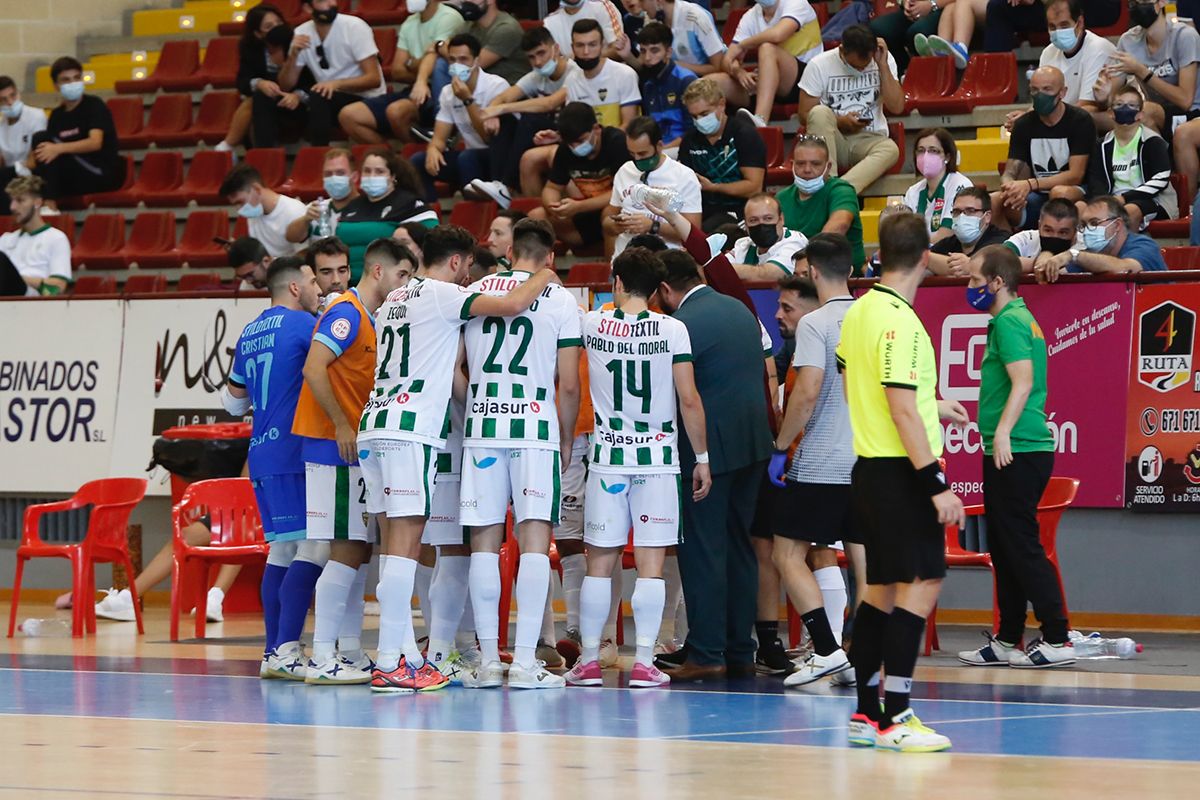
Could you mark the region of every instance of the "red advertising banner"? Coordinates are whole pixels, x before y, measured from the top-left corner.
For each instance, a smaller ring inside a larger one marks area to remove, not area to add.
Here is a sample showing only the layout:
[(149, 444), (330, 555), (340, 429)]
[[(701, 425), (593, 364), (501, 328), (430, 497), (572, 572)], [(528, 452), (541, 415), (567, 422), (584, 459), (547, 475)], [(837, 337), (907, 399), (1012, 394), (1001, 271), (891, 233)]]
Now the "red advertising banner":
[(1129, 412), (1126, 430), (1126, 501), (1129, 508), (1144, 511), (1200, 511), (1200, 373), (1194, 358), (1200, 346), (1197, 312), (1200, 307), (1200, 284), (1142, 285), (1136, 290), (1129, 381)]

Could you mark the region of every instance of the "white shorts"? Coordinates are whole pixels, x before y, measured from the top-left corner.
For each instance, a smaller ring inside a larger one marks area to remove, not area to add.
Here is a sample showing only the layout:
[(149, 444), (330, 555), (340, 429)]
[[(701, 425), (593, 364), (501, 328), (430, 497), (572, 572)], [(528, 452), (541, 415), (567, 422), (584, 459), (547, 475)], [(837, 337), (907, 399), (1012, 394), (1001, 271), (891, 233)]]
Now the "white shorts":
[(631, 525), (634, 547), (670, 547), (681, 543), (681, 486), (679, 474), (614, 474), (591, 471), (587, 480), (584, 541), (590, 546), (608, 548), (623, 547), (628, 544)]
[(460, 481), (442, 479), (435, 482), (430, 515), (425, 525), (421, 541), (423, 545), (438, 546), (461, 545), (467, 543), (464, 534), (464, 529), (459, 520), (460, 510)]
[(363, 470), (358, 466), (335, 466), (305, 462), (305, 483), (307, 539), (320, 541), (345, 540), (373, 542), (368, 523), (367, 492)]
[(584, 505), (587, 477), (587, 461), (589, 450), (589, 438), (586, 433), (573, 439), (570, 463), (562, 474), (561, 484), (562, 489), (559, 526), (555, 527), (553, 534), (555, 539), (574, 540), (579, 541), (583, 539)]
[(558, 524), (561, 493), (560, 456), (558, 450), (525, 448), (501, 449), (464, 446), (462, 462), (461, 523), (468, 526), (484, 526), (502, 523), (506, 520), (510, 497), (512, 501), (514, 521), (539, 520)]
[(435, 471), (434, 450), (430, 445), (405, 440), (380, 438), (359, 444), (360, 463), (367, 490), (366, 510), (371, 514), (384, 514), (389, 518), (430, 516)]

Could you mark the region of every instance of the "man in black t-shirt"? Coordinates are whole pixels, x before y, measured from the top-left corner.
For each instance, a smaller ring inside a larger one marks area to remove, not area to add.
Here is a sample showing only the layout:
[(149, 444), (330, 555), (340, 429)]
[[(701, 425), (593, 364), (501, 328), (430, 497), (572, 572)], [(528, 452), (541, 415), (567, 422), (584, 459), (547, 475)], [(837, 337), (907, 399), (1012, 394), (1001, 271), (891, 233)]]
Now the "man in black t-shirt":
[(990, 196), (987, 190), (976, 186), (969, 186), (959, 191), (952, 205), (953, 235), (940, 240), (931, 246), (928, 270), (935, 275), (951, 275), (961, 277), (968, 275), (967, 265), (972, 255), (990, 245), (1004, 243), (1010, 234), (992, 225), (992, 208)]
[(740, 219), (747, 199), (762, 191), (766, 167), (766, 145), (748, 114), (728, 115), (725, 98), (718, 84), (712, 80), (703, 78), (692, 83), (684, 93), (683, 101), (693, 122), (683, 135), (679, 150), (679, 162), (696, 172), (701, 185), (703, 226), (706, 233), (734, 219)]
[(75, 58), (63, 57), (56, 60), (51, 67), (51, 77), (64, 101), (51, 112), (46, 131), (36, 134), (32, 139), (33, 154), (36, 162), (34, 172), (45, 181), (44, 196), (47, 206), (57, 208), (57, 201), (63, 197), (110, 191), (120, 188), (125, 180), (126, 162), (118, 154), (118, 143), (113, 119), (104, 101), (92, 95), (85, 95), (81, 64)]
[(553, 224), (557, 237), (573, 248), (601, 243), (604, 238), (600, 220), (602, 211), (610, 204), (614, 176), (621, 166), (630, 160), (625, 134), (620, 128), (600, 126), (594, 109), (586, 103), (574, 102), (567, 104), (559, 114), (556, 125), (561, 141), (556, 152), (542, 197), (543, 208), (534, 210), (530, 217), (546, 218)]

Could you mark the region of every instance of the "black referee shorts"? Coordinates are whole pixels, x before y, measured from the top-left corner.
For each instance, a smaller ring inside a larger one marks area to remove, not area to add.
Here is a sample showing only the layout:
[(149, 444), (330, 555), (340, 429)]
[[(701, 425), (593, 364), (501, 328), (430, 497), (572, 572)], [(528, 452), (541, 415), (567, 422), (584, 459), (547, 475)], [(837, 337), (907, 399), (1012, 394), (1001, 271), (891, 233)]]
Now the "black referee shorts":
[(787, 480), (775, 507), (774, 534), (784, 538), (816, 545), (830, 546), (838, 542), (847, 543), (861, 543), (861, 537), (852, 524), (851, 505), (851, 489), (850, 485), (804, 483)]
[(851, 496), (853, 525), (862, 537), (866, 551), (868, 584), (879, 585), (937, 579), (945, 577), (945, 528), (938, 522), (936, 509), (907, 458), (859, 458), (852, 471)]

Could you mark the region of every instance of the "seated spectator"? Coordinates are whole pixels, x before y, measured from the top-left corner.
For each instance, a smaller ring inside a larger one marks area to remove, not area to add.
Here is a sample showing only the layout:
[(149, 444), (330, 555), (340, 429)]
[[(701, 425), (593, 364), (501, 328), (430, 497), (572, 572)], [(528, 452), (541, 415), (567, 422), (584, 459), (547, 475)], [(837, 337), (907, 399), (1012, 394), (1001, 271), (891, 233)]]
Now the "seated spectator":
[(930, 234), (931, 244), (951, 235), (952, 220), (948, 211), (960, 191), (975, 184), (957, 169), (957, 150), (953, 137), (944, 128), (923, 129), (915, 138), (913, 147), (914, 161), (918, 174), (924, 177), (908, 188), (904, 197), (904, 203), (913, 212), (924, 217)]
[(239, 291), (251, 291), (267, 289), (267, 275), (272, 259), (270, 255), (259, 241), (251, 236), (237, 238), (228, 248), (229, 266), (233, 268), (235, 277), (239, 282)]
[(44, 182), (43, 193), (47, 208), (57, 210), (58, 200), (64, 197), (112, 191), (122, 187), (126, 177), (126, 161), (118, 154), (118, 141), (112, 116), (104, 101), (98, 97), (85, 94), (82, 64), (72, 57), (61, 57), (50, 68), (51, 79), (63, 100), (51, 113), (45, 130), (33, 135), (31, 141), (35, 163), (31, 168)]
[(1082, 236), (1084, 250), (1072, 249), (1060, 254), (1039, 257), (1034, 268), (1039, 282), (1054, 283), (1062, 272), (1085, 272), (1095, 274), (1119, 272), (1162, 271), (1167, 269), (1157, 242), (1147, 236), (1130, 231), (1124, 203), (1110, 194), (1093, 198), (1088, 202), (1081, 218), (1083, 223)]
[(973, 185), (964, 188), (955, 195), (949, 216), (952, 220), (951, 234), (942, 238), (931, 246), (928, 267), (931, 274), (964, 277), (968, 275), (967, 265), (972, 255), (993, 244), (1003, 244), (1009, 234), (991, 224), (991, 198), (987, 190)]
[[(913, 49), (919, 56), (934, 55), (949, 55), (953, 57), (958, 69), (964, 69), (969, 58), (969, 50), (977, 26), (982, 26), (986, 18), (988, 0), (955, 0), (940, 17), (937, 28), (937, 35), (930, 36), (923, 34), (914, 35)], [(1031, 4), (1036, 5), (1036, 0), (1030, 0)]]
[(523, 212), (507, 209), (500, 211), (492, 221), (484, 246), (496, 260), (499, 268), (503, 270), (509, 269), (511, 265), (508, 255), (513, 240), (512, 233), (514, 225), (526, 216)]
[[(311, 87), (312, 75), (303, 71), (294, 91), (286, 92), (280, 88), (278, 81), (279, 72), (287, 57), (292, 36), (281, 11), (275, 6), (263, 3), (247, 10), (240, 46), (236, 86), (244, 99), (235, 113), (226, 136), (215, 148), (220, 151), (230, 151), (245, 140), (248, 130), (255, 147), (278, 147), (281, 130), (302, 130), (306, 124), (305, 89)], [(278, 28), (281, 32), (270, 35)]]
[(1033, 272), (1035, 261), (1045, 255), (1058, 255), (1074, 248), (1083, 249), (1079, 236), (1079, 210), (1069, 201), (1060, 198), (1047, 201), (1042, 207), (1036, 229), (1020, 231), (1008, 237), (1003, 244), (1020, 257), (1023, 271)]
[[(1017, 33), (1025, 34), (1042, 30), (1046, 20), (1042, 6), (1038, 0), (987, 0), (984, 33), (984, 49), (988, 52), (1012, 52), (1017, 45)], [(1118, 21), (1122, 0), (1085, 0), (1088, 13), (1089, 27), (1094, 28), (1110, 26)]]
[(831, 155), (825, 139), (809, 134), (797, 136), (793, 154), (794, 183), (777, 194), (786, 226), (811, 238), (822, 232), (838, 233), (846, 236), (851, 243), (855, 270), (860, 272), (866, 260), (863, 240), (863, 231), (857, 194), (853, 186), (843, 179), (831, 175), (832, 168)]
[(349, 263), (349, 248), (335, 236), (315, 240), (307, 249), (306, 262), (314, 272), (323, 298), (323, 304), (337, 294), (346, 291), (353, 285)]
[(363, 258), (370, 243), (376, 239), (393, 236), (397, 227), (408, 222), (417, 222), (432, 227), (438, 224), (437, 212), (422, 199), (424, 188), (415, 165), (401, 159), (392, 151), (384, 146), (370, 150), (363, 158), (359, 172), (360, 195), (345, 206), (339, 215), (336, 235), (348, 247), (352, 284), (357, 285), (363, 269)]
[[(289, 225), (286, 234), (288, 241), (302, 244), (312, 237), (316, 238), (335, 234), (341, 213), (358, 195), (359, 174), (353, 167), (351, 151), (341, 148), (330, 148), (325, 154), (323, 161), (323, 188), (327, 196), (307, 204), (305, 216), (292, 221)], [(320, 231), (322, 211), (327, 208), (329, 212), (329, 231)]]
[(762, 190), (766, 169), (766, 146), (749, 113), (744, 111), (730, 116), (727, 103), (718, 83), (707, 77), (692, 83), (682, 97), (691, 121), (689, 128), (684, 134), (679, 153), (679, 161), (697, 174), (702, 190), (704, 230), (711, 231), (720, 225), (740, 217), (745, 201)]
[(66, 234), (44, 222), (41, 215), (43, 181), (37, 176), (24, 176), (12, 179), (5, 188), (17, 228), (0, 236), (0, 292), (3, 296), (38, 295), (55, 295), (64, 292), (72, 279), (71, 244)]
[(574, 59), (581, 70), (570, 75), (566, 82), (568, 102), (584, 102), (594, 107), (601, 125), (608, 126), (624, 126), (638, 115), (641, 102), (640, 86), (637, 73), (627, 65), (609, 58), (603, 52), (601, 27), (595, 20), (586, 19), (578, 21), (572, 30), (571, 46)]
[(232, 204), (238, 206), (237, 214), (247, 220), (249, 235), (261, 242), (272, 257), (293, 255), (302, 248), (300, 244), (290, 241), (287, 237), (288, 226), (294, 221), (305, 216), (306, 212), (305, 206), (300, 200), (282, 195), (263, 185), (261, 174), (251, 164), (243, 163), (234, 167), (224, 178), (219, 191)]
[(386, 90), (377, 47), (370, 26), (359, 17), (339, 13), (338, 0), (304, 0), (303, 6), (313, 17), (296, 28), (287, 61), (280, 70), (278, 83), (282, 90), (290, 92), (299, 84), (302, 70), (306, 67), (316, 81), (309, 92), (307, 138), (313, 146), (329, 145), (340, 110), (355, 102), (384, 94)]
[(1065, 86), (1062, 72), (1055, 67), (1040, 67), (1031, 75), (1030, 84), (1033, 112), (1020, 117), (1013, 125), (1006, 166), (1001, 179), (1001, 188), (992, 198), (993, 208), (1003, 212), (1004, 221), (1015, 230), (1031, 225), (1054, 187), (1081, 187), (1086, 179), (1088, 160), (1096, 140), (1095, 126), (1089, 113), (1064, 102)]
[(463, 0), (459, 5), (459, 11), (468, 24), (460, 32), (470, 34), (480, 42), (482, 49), (478, 57), (480, 69), (502, 78), (510, 85), (514, 84), (527, 72), (527, 61), (520, 47), (523, 31), (519, 22), (510, 14), (499, 10), (497, 0)]
[(941, 29), (940, 21), (943, 16), (951, 14), (956, 4), (956, 0), (944, 0), (940, 4), (934, 0), (903, 0), (897, 9), (874, 17), (869, 24), (871, 31), (886, 42), (889, 51), (894, 57), (900, 73), (906, 72), (911, 54), (922, 55), (937, 54), (954, 55), (958, 68), (963, 69), (966, 63), (965, 49), (961, 55), (951, 47), (948, 51), (940, 52), (936, 49), (940, 43), (935, 34)]
[(623, 4), (632, 15), (645, 14), (638, 18), (640, 26), (644, 27), (642, 20), (658, 20), (671, 30), (673, 36), (672, 51), (677, 64), (701, 77), (708, 75), (725, 80), (731, 89), (735, 85), (730, 76), (722, 71), (726, 47), (711, 13), (705, 5), (681, 0), (624, 0)]
[(558, 116), (557, 129), (562, 142), (557, 148), (549, 176), (541, 195), (543, 207), (532, 212), (530, 217), (549, 219), (558, 238), (574, 250), (603, 243), (607, 253), (612, 249), (612, 237), (606, 237), (602, 227), (602, 213), (612, 202), (613, 181), (616, 174), (630, 159), (626, 136), (620, 128), (600, 126), (595, 110), (585, 103), (575, 102), (567, 104)]
[(877, 40), (869, 28), (862, 24), (847, 27), (839, 49), (824, 52), (812, 59), (800, 80), (799, 115), (801, 120), (807, 120), (807, 133), (824, 138), (829, 146), (833, 171), (844, 170), (843, 178), (860, 193), (892, 167), (899, 157), (898, 146), (889, 137), (887, 119), (883, 112), (898, 114), (904, 110), (905, 95), (898, 81), (896, 64), (882, 40)]
[[(0, 187), (5, 187), (16, 177), (30, 175), (29, 163), (32, 150), (32, 142), (34, 135), (45, 130), (47, 125), (47, 117), (42, 109), (24, 105), (20, 93), (13, 79), (8, 76), (0, 76), (0, 155)], [(0, 215), (10, 214), (7, 194), (0, 191)]]
[(418, 270), (423, 267), (422, 245), (426, 234), (431, 228), (421, 223), (411, 222), (400, 224), (391, 236), (405, 246), (415, 256)]
[(768, 193), (758, 193), (746, 202), (744, 213), (747, 236), (737, 239), (728, 257), (739, 277), (744, 281), (777, 281), (792, 274), (794, 253), (806, 250), (808, 239), (801, 233), (786, 227), (779, 204), (775, 196)]
[(641, 66), (640, 73), (640, 90), (643, 112), (656, 120), (663, 132), (664, 148), (669, 151), (668, 155), (674, 157), (680, 145), (682, 137), (691, 124), (684, 103), (684, 96), (688, 88), (697, 78), (696, 74), (675, 63), (672, 52), (672, 32), (664, 23), (652, 22), (643, 27), (638, 36)]
[[(806, 0), (780, 0), (768, 3), (759, 1), (742, 16), (733, 37), (733, 43), (725, 52), (724, 71), (733, 78), (723, 88), (734, 105), (747, 108), (753, 95), (756, 127), (767, 127), (774, 102), (789, 103), (798, 101), (797, 81), (805, 70), (805, 65), (813, 62), (822, 52), (820, 27), (815, 12)], [(754, 74), (747, 70), (744, 61), (746, 53), (757, 52), (758, 67)]]
[(547, 15), (543, 21), (543, 26), (549, 33), (562, 52), (571, 50), (571, 37), (573, 26), (582, 19), (593, 19), (600, 25), (604, 44), (608, 46), (614, 45), (622, 34), (622, 24), (620, 11), (608, 0), (560, 0), (558, 9)]

